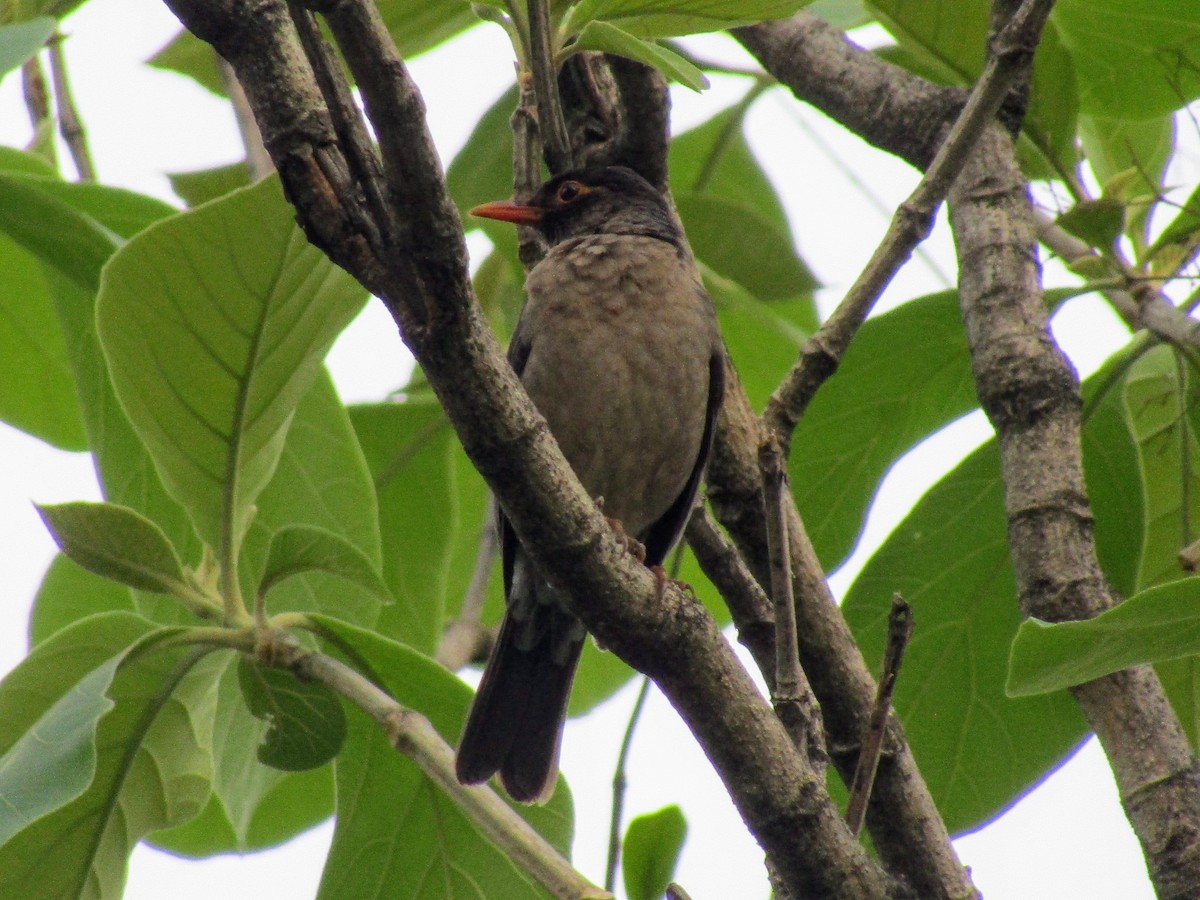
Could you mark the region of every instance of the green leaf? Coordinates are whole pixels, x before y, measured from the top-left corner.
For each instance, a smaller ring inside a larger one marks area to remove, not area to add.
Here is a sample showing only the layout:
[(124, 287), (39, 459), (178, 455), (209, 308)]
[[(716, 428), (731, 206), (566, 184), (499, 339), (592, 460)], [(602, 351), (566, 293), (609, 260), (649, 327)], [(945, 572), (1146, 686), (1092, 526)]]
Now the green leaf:
[[(677, 195), (699, 194), (749, 206), (768, 219), (774, 230), (785, 235), (790, 246), (795, 244), (787, 215), (775, 188), (747, 142), (744, 127), (746, 108), (742, 102), (721, 111), (705, 122), (673, 138), (671, 142), (669, 161), (672, 190)], [(814, 311), (813, 328), (817, 324)]]
[(377, 628), (383, 633), (430, 654), (436, 650), (446, 624), (448, 604), (462, 599), (472, 572), (484, 522), (486, 489), (481, 478), (458, 458), (464, 455), (438, 404), (409, 402), (356, 406), (349, 413), (367, 458), (377, 493), (384, 544), (383, 576), (397, 602), (383, 611)]
[(1183, 577), (1177, 554), (1198, 536), (1200, 522), (1200, 450), (1197, 446), (1197, 436), (1187, 414), (1189, 405), (1195, 401), (1189, 386), (1189, 371), (1169, 347), (1162, 345), (1149, 351), (1134, 363), (1125, 377), (1123, 395), (1128, 425), (1137, 449), (1144, 497), (1143, 519), (1145, 532), (1140, 536), (1142, 552), (1137, 579), (1137, 588), (1142, 589)]
[(1145, 119), (1169, 113), (1183, 106), (1200, 95), (1200, 8), (1191, 0), (1064, 0), (1056, 4), (1051, 16), (1075, 65), (1081, 110), (1091, 114), (1131, 119)]
[(660, 900), (672, 879), (687, 831), (687, 821), (678, 805), (670, 805), (655, 812), (637, 817), (629, 824), (622, 847), (623, 879), (626, 893), (631, 900)]
[[(912, 4), (902, 0), (874, 0), (867, 4), (900, 45), (879, 51), (884, 58), (941, 84), (970, 87), (983, 71), (989, 23), (989, 5), (981, 2)], [(1071, 59), (1052, 21), (1044, 30), (1035, 60), (1031, 95), (1018, 146), (1024, 165), (1033, 177), (1052, 177), (1073, 170), (1075, 127), (1078, 104)]]
[(364, 553), (341, 537), (324, 529), (308, 525), (291, 525), (276, 531), (271, 540), (266, 566), (258, 588), (259, 595), (264, 595), (280, 582), (295, 575), (311, 571), (323, 571), (359, 585), (374, 593), (384, 602), (391, 602), (389, 592), (375, 565)]
[(87, 443), (63, 335), (51, 301), (42, 266), (38, 260), (7, 237), (0, 234), (0, 370), (5, 371), (5, 385), (0, 394), (0, 419), (61, 449), (78, 451), (86, 449)]
[(467, 214), (470, 209), (483, 203), (509, 197), (513, 191), (512, 158), (513, 138), (509, 120), (517, 104), (518, 96), (517, 87), (513, 85), (484, 113), (461, 149), (451, 162), (447, 170), (447, 187), (457, 207), (465, 228), (486, 228), (490, 220), (473, 219)]
[(334, 811), (332, 765), (301, 772), (286, 772), (257, 762), (257, 752), (266, 739), (269, 725), (250, 715), (239, 684), (240, 658), (230, 656), (226, 660), (219, 677), (213, 733), (213, 791), (204, 810), (194, 819), (174, 829), (155, 833), (149, 842), (170, 852), (192, 856), (209, 856), (221, 853), (248, 852), (275, 846), (328, 818)]
[(696, 91), (702, 91), (709, 86), (708, 80), (701, 70), (683, 57), (668, 48), (635, 36), (608, 22), (592, 21), (583, 28), (573, 45), (579, 49), (613, 53), (645, 64), (657, 69), (665, 75)]
[(193, 208), (247, 186), (251, 183), (248, 167), (243, 160), (233, 164), (196, 171), (173, 173), (167, 175), (174, 192), (183, 199), (189, 208)]
[(1097, 617), (1087, 620), (1050, 624), (1034, 619), (1024, 621), (1012, 645), (1007, 687), (1010, 696), (1026, 696), (1053, 692), (1137, 665), (1200, 655), (1200, 578), (1187, 578), (1140, 592)]
[[(351, 709), (347, 745), (336, 761), (338, 807), (334, 837), (318, 896), (322, 898), (377, 896), (401, 897), (452, 896), (457, 898), (538, 897), (547, 896), (515, 862), (497, 850), (423, 774), (409, 759), (395, 750), (377, 725), (358, 710)], [(425, 714), (439, 732), (451, 741), (457, 739), (472, 693), (463, 683), (427, 657), (373, 633), (318, 615), (321, 636), (333, 643), (354, 665), (404, 705)], [(571, 801), (563, 780), (548, 805), (513, 807), (561, 852), (569, 853), (572, 828)], [(430, 872), (438, 873), (431, 884)]]
[(1164, 274), (1173, 274), (1181, 268), (1185, 261), (1193, 259), (1200, 241), (1200, 186), (1192, 192), (1174, 218), (1156, 239), (1144, 256), (1155, 261), (1155, 271)]
[(130, 588), (89, 572), (59, 552), (53, 559), (38, 589), (29, 623), (30, 645), (36, 646), (74, 622), (89, 615), (105, 612), (135, 612), (134, 595)]
[(1125, 227), (1127, 205), (1120, 200), (1109, 198), (1082, 201), (1060, 216), (1056, 221), (1059, 226), (1080, 238), (1093, 247), (1103, 251), (1110, 249)]
[(975, 407), (976, 400), (956, 292), (948, 291), (919, 298), (866, 321), (836, 372), (815, 396), (795, 434), (789, 467), (792, 489), (817, 552), (827, 570), (836, 567), (851, 550), (864, 523), (867, 509), (881, 480), (897, 458), (922, 439)]
[(0, 797), (4, 798), (5, 815), (0, 818), (0, 846), (37, 819), (65, 805), (82, 794), (94, 775), (96, 763), (95, 733), (99, 720), (114, 704), (105, 694), (124, 655), (115, 655), (83, 678), (47, 710), (0, 758)]
[(224, 97), (226, 93), (218, 65), (216, 52), (210, 45), (196, 37), (186, 30), (181, 30), (175, 38), (147, 61), (148, 65), (166, 71), (172, 71), (189, 77), (213, 93)]
[(159, 527), (133, 510), (117, 504), (74, 502), (58, 505), (36, 506), (39, 514), (62, 551), (70, 558), (88, 571), (138, 589), (171, 594), (177, 594), (187, 589), (182, 565), (173, 546)]
[(842, 607), (866, 660), (882, 659), (891, 594), (897, 591), (912, 605), (915, 626), (893, 702), (933, 797), (952, 834), (976, 827), (1001, 811), (1064, 760), (1085, 736), (1088, 729), (1075, 703), (1066, 695), (1013, 699), (1004, 692), (1009, 645), (1019, 623), (1015, 580), (1008, 550), (999, 457), (994, 440), (971, 455), (929, 491), (871, 559), (850, 590)]
[(116, 704), (101, 719), (95, 736), (96, 764), (85, 790), (65, 805), (37, 819), (0, 847), (0, 895), (32, 899), (88, 896), (118, 896), (124, 877), (126, 861), (136, 842), (147, 833), (186, 820), (198, 812), (208, 796), (211, 764), (208, 748), (212, 722), (212, 666), (196, 648), (161, 646), (162, 639), (179, 631), (155, 628), (151, 622), (125, 613), (107, 613), (78, 622), (38, 646), (0, 685), (0, 712), (6, 727), (0, 734), (0, 752), (5, 752), (53, 705), (89, 674), (117, 654), (124, 657), (106, 695)]
[(169, 493), (186, 509), (199, 535), (227, 561), (236, 557), (258, 497), (276, 469), (295, 407), (318, 374), (324, 352), (365, 301), (362, 289), (303, 238), (274, 178), (148, 228), (122, 249), (105, 270), (96, 312), (99, 333), (116, 392), (135, 430), (145, 444)]
[(0, 26), (0, 77), (19, 67), (38, 52), (54, 32), (57, 22), (52, 18), (40, 17), (19, 23)]
[(741, 285), (759, 300), (772, 301), (809, 296), (820, 283), (797, 254), (788, 233), (780, 230), (755, 208), (745, 203), (703, 194), (686, 193), (676, 195), (675, 199), (691, 245), (698, 260), (719, 274)]
[(583, 8), (572, 17), (576, 25), (596, 19), (614, 23), (624, 30), (639, 37), (665, 37), (724, 30), (733, 27), (764, 20), (788, 18), (812, 0), (597, 0), (580, 4)]
[(22, 247), (46, 264), (57, 269), (85, 289), (94, 290), (99, 281), (100, 270), (119, 244), (117, 236), (102, 226), (92, 217), (81, 212), (63, 200), (51, 195), (47, 187), (53, 180), (33, 176), (0, 172), (0, 229)]
[(346, 717), (337, 695), (324, 683), (299, 681), (292, 673), (260, 664), (243, 656), (238, 663), (239, 684), (251, 714), (268, 724), (265, 739), (258, 749), (257, 755), (260, 762), (285, 771), (304, 771), (322, 766), (337, 754), (346, 739)]

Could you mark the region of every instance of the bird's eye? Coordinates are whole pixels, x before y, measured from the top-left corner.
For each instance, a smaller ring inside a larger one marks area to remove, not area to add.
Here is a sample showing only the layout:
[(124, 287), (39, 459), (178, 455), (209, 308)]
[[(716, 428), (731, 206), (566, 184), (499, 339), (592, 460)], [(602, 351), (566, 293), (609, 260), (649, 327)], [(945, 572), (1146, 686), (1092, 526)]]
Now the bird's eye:
[(570, 180), (561, 184), (557, 191), (557, 199), (563, 203), (569, 203), (575, 200), (585, 192), (583, 185), (576, 181)]

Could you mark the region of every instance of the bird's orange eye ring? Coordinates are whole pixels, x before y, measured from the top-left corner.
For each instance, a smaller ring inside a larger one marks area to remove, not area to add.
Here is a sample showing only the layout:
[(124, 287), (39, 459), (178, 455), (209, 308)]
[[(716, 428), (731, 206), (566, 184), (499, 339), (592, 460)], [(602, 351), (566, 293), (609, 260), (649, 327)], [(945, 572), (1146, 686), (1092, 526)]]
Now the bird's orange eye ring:
[(588, 190), (580, 182), (573, 180), (569, 180), (562, 183), (557, 190), (556, 195), (559, 202), (566, 203), (571, 203), (583, 195)]

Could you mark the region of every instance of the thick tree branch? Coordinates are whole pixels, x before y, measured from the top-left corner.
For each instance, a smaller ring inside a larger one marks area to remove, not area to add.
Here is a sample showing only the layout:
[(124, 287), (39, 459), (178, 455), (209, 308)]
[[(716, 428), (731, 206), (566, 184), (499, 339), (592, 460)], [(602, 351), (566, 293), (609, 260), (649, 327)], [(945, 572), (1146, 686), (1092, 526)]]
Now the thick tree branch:
[[(1095, 553), (1091, 510), (1083, 480), (1080, 444), (1080, 401), (1077, 378), (1048, 333), (1036, 256), (1031, 208), (1008, 135), (993, 127), (964, 170), (951, 195), (951, 218), (960, 260), (960, 294), (980, 402), (996, 429), (1001, 452), (1010, 543), (1022, 613), (1049, 621), (1089, 618), (1114, 605)], [(1152, 669), (1142, 666), (1078, 687), (1073, 692), (1110, 759), (1126, 811), (1142, 843), (1159, 897), (1189, 897), (1200, 882), (1200, 767)]]
[(766, 22), (733, 30), (733, 35), (752, 53), (772, 76), (791, 89), (797, 98), (820, 109), (874, 145), (901, 158), (922, 171), (928, 166), (941, 142), (941, 137), (966, 101), (965, 90), (936, 86), (859, 48), (829, 24), (811, 14), (800, 13), (788, 20)]

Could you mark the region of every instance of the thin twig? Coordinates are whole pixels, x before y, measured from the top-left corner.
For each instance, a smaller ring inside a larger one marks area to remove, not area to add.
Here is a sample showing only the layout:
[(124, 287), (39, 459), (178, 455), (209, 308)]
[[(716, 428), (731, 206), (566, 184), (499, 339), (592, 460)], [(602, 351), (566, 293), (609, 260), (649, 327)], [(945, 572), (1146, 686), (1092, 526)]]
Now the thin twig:
[(447, 629), (439, 645), (436, 656), (438, 661), (451, 671), (456, 671), (471, 661), (485, 657), (490, 648), (490, 631), (482, 626), (481, 615), (488, 593), (488, 587), (498, 553), (499, 545), (496, 523), (496, 506), (494, 497), (489, 491), (476, 559), (471, 578), (458, 616)]
[(48, 42), (51, 73), (60, 131), (70, 153), (80, 180), (91, 181), (95, 179), (95, 167), (87, 144), (86, 133), (73, 98), (67, 73), (65, 58), (62, 48), (63, 36), (56, 32)]
[(775, 621), (770, 599), (731, 540), (723, 533), (700, 498), (691, 516), (685, 534), (701, 569), (718, 591), (729, 610), (741, 644), (750, 651), (769, 689), (774, 691), (775, 673)]
[(1051, 0), (1026, 0), (997, 38), (986, 68), (974, 86), (963, 109), (914, 192), (898, 208), (885, 235), (867, 265), (829, 320), (806, 342), (799, 360), (772, 396), (762, 418), (767, 427), (777, 438), (786, 452), (789, 448), (791, 435), (819, 386), (835, 371), (849, 343), (886, 286), (930, 231), (936, 212), (980, 136), (994, 118), (1015, 79), (1020, 77), (1037, 42), (1028, 36), (1037, 34), (1051, 5)]
[(771, 589), (775, 621), (775, 673), (772, 700), (777, 714), (791, 735), (796, 746), (802, 750), (807, 742), (807, 731), (801, 703), (802, 692), (807, 690), (806, 679), (800, 666), (788, 525), (784, 496), (787, 481), (783, 452), (778, 441), (769, 434), (759, 448), (759, 460), (763, 481), (771, 580)]
[(545, 156), (552, 176), (573, 168), (573, 154), (558, 93), (556, 65), (551, 40), (551, 24), (548, 0), (528, 0), (530, 64), (537, 103), (537, 117)]
[(264, 145), (261, 133), (246, 95), (232, 67), (220, 56), (216, 54), (216, 62), (222, 83), (232, 103), (236, 121), (246, 152), (246, 166), (252, 180), (256, 181), (270, 174), (274, 169), (272, 161)]
[[(1139, 285), (1126, 273), (1124, 280), (1131, 288), (1109, 287), (1099, 292), (1131, 328), (1144, 328), (1161, 339), (1179, 348), (1195, 349), (1200, 346), (1200, 324), (1170, 302), (1150, 285)], [(1090, 245), (1061, 228), (1044, 212), (1033, 210), (1039, 240), (1068, 265), (1076, 265), (1085, 259), (1092, 259), (1103, 266), (1108, 262)]]
[(851, 788), (846, 817), (848, 826), (856, 836), (861, 830), (882, 751), (895, 683), (912, 630), (912, 613), (910, 605), (897, 593), (893, 595), (888, 624), (888, 639), (875, 701), (862, 743)]
[(644, 677), (622, 741), (614, 773), (612, 788), (612, 801), (605, 883), (606, 890), (614, 892), (621, 848), (621, 828), (625, 793), (627, 786), (627, 763), (634, 733), (643, 711), (649, 692), (651, 683), (649, 679)]
[(22, 65), (22, 81), (24, 101), (31, 125), (36, 134), (43, 122), (50, 118), (51, 113), (50, 102), (44, 74), (39, 56), (35, 54)]

